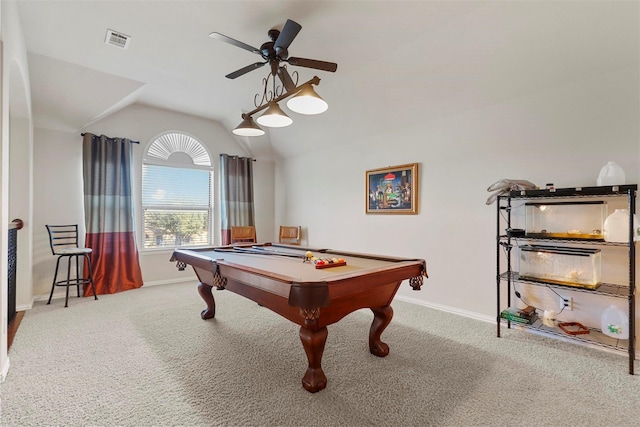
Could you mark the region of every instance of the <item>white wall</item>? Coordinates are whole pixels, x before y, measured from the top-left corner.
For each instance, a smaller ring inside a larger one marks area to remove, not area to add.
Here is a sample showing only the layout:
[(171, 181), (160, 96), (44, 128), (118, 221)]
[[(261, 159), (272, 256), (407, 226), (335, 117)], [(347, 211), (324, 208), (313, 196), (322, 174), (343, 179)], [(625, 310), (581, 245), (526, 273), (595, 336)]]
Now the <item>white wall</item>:
[[(524, 178), (541, 185), (553, 181), (557, 187), (594, 185), (599, 169), (610, 159), (624, 167), (629, 184), (640, 181), (639, 89), (638, 67), (587, 80), (577, 77), (572, 84), (552, 88), (527, 96), (407, 127), (394, 127), (393, 113), (387, 123), (370, 123), (357, 139), (344, 141), (339, 152), (322, 150), (283, 160), (277, 164), (259, 160), (255, 165), (258, 239), (265, 242), (277, 238), (277, 224), (303, 225), (303, 242), (313, 246), (425, 258), (430, 276), (421, 292), (413, 292), (405, 283), (398, 297), (478, 317), (493, 318), (495, 311), (495, 206), (485, 206), (487, 185), (501, 178)], [(33, 295), (47, 298), (56, 259), (50, 254), (44, 223), (77, 222), (83, 227), (81, 152), (80, 134), (37, 129), (34, 136)], [(128, 137), (142, 142), (135, 152), (139, 177), (140, 157), (145, 145), (164, 131), (185, 131), (204, 143), (210, 150), (217, 168), (218, 153), (248, 155), (224, 129), (214, 121), (136, 104), (85, 128), (86, 132)], [(415, 162), (420, 164), (419, 195), (419, 215), (365, 215), (365, 170)], [(2, 86), (2, 223), (8, 222), (8, 102), (8, 58), (25, 74), (25, 92), (29, 95), (26, 53), (13, 0), (0, 1), (4, 47)], [(145, 284), (169, 282), (193, 276), (190, 272), (178, 273), (169, 259), (170, 251), (142, 253), (141, 262)], [(403, 109), (421, 109), (421, 105), (384, 106), (391, 112), (402, 114)], [(6, 366), (6, 352), (0, 345), (0, 375)], [(1, 343), (6, 342), (6, 329), (2, 326)], [(0, 292), (0, 307), (7, 295), (5, 291)], [(215, 228), (219, 228), (218, 205)], [(349, 110), (362, 111), (355, 104)]]
[[(0, 108), (1, 149), (0, 154), (0, 224), (4, 224), (0, 228), (0, 282), (7, 284), (7, 226), (12, 219), (10, 215), (15, 213), (24, 219), (24, 227), (19, 233), (19, 240), (22, 250), (18, 252), (17, 303), (20, 304), (20, 299), (28, 298), (31, 287), (30, 265), (31, 243), (29, 237), (32, 229), (31, 216), (32, 185), (30, 176), (31, 152), (33, 143), (31, 101), (28, 66), (25, 43), (15, 2), (8, 0), (0, 2), (1, 20), (2, 58), (0, 62), (1, 76), (0, 93), (1, 97)], [(7, 356), (7, 286), (0, 286), (0, 380), (4, 379), (9, 366), (9, 360)]]
[[(34, 275), (34, 296), (48, 296), (56, 260), (49, 251), (45, 223), (80, 223), (84, 235), (84, 225), (82, 169), (82, 139), (81, 134), (37, 129), (35, 139), (35, 154), (34, 163), (38, 166), (34, 173), (34, 181), (36, 185), (34, 222), (35, 226)], [(214, 166), (215, 188), (219, 190), (218, 175), (219, 155), (222, 153), (245, 156), (250, 154), (244, 151), (221, 125), (214, 121), (142, 105), (132, 105), (87, 127), (84, 131), (114, 137), (126, 137), (140, 142), (134, 149), (134, 191), (137, 197), (141, 192), (141, 165), (143, 150), (160, 134), (171, 131), (185, 132), (201, 142), (209, 151)], [(256, 204), (256, 227), (259, 240), (270, 240), (273, 233), (273, 182), (274, 166), (272, 162), (260, 160), (254, 163)], [(178, 272), (174, 263), (169, 262), (171, 250), (144, 251), (140, 248), (140, 262), (145, 285), (168, 283), (195, 278), (191, 271)], [(215, 205), (215, 242), (220, 243), (220, 206)], [(141, 216), (137, 215), (136, 229), (141, 231)], [(137, 205), (136, 212), (141, 212), (141, 206)], [(142, 240), (138, 235), (139, 248)]]
[(48, 297), (51, 288), (56, 258), (52, 255), (45, 224), (79, 224), (82, 244), (84, 240), (83, 186), (82, 179), (82, 139), (78, 133), (71, 134), (67, 132), (40, 129), (36, 128), (34, 136), (34, 226), (33, 237), (34, 241), (33, 250), (33, 296)]
[[(32, 234), (33, 230), (32, 217), (32, 149), (32, 131), (29, 118), (10, 113), (10, 151), (9, 155), (10, 161), (9, 204), (9, 220), (19, 219), (23, 221), (24, 227), (17, 232), (17, 237), (16, 296), (16, 308), (29, 304), (32, 297), (31, 289), (32, 277)], [(24, 96), (24, 91), (19, 94)]]
[[(0, 140), (0, 224), (9, 221), (8, 210), (8, 163), (9, 165), (8, 152), (9, 141), (8, 134), (8, 114), (4, 115), (4, 111), (8, 108), (8, 103), (5, 99), (6, 86), (4, 77), (6, 73), (4, 66), (4, 42), (0, 43), (0, 77), (1, 81), (0, 88), (0, 129), (1, 133)], [(0, 326), (0, 381), (4, 381), (9, 368), (8, 349), (7, 341), (8, 335), (7, 327), (2, 326), (8, 322), (8, 290), (4, 286), (0, 290), (0, 322), (3, 322)], [(8, 234), (2, 230), (0, 232), (0, 283), (8, 283), (8, 274), (6, 273), (8, 266), (8, 260), (4, 261), (8, 256)]]
[[(595, 185), (600, 169), (608, 160), (614, 160), (625, 169), (628, 183), (640, 182), (639, 71), (636, 67), (589, 80), (578, 80), (566, 86), (550, 88), (539, 93), (405, 128), (394, 128), (393, 117), (358, 140), (345, 142), (339, 153), (323, 150), (284, 160), (278, 167), (276, 217), (280, 223), (301, 224), (306, 230), (309, 246), (424, 258), (427, 262), (429, 277), (421, 292), (415, 292), (407, 285), (402, 286), (397, 296), (424, 304), (487, 319), (495, 318), (496, 280), (496, 207), (485, 205), (488, 185), (502, 178), (527, 179), (541, 186), (552, 181), (558, 188)], [(365, 170), (414, 162), (419, 162), (419, 215), (365, 215)], [(403, 105), (408, 109), (420, 106)]]

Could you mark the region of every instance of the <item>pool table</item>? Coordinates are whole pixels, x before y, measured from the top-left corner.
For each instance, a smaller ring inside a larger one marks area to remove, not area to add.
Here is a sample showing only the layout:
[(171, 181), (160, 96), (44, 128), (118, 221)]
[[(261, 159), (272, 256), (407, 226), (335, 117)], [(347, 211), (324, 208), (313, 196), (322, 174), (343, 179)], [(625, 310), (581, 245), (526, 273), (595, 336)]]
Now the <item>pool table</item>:
[[(369, 333), (369, 347), (372, 354), (384, 358), (389, 352), (389, 346), (380, 340), (381, 335), (392, 319), (393, 311), (390, 304), (401, 283), (407, 278), (413, 290), (419, 290), (427, 274), (425, 260), (346, 252), (328, 249), (317, 249), (271, 243), (263, 243), (193, 249), (176, 249), (170, 260), (176, 262), (178, 269), (183, 270), (191, 264), (199, 280), (198, 291), (207, 305), (201, 314), (202, 320), (215, 317), (215, 302), (211, 288), (224, 289), (243, 296), (299, 325), (299, 335), (308, 360), (308, 367), (302, 379), (302, 385), (309, 392), (318, 392), (326, 387), (327, 379), (321, 367), (321, 362), (328, 333), (327, 326), (337, 322), (353, 311), (364, 308), (371, 308), (374, 316)], [(346, 265), (317, 267), (307, 256), (309, 250), (316, 258), (331, 259), (343, 259)]]

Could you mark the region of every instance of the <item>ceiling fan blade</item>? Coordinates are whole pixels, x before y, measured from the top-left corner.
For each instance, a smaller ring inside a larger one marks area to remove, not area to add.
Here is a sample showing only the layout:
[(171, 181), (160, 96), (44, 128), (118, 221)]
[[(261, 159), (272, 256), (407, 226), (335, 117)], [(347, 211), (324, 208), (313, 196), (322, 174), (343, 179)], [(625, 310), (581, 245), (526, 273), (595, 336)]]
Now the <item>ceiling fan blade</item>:
[(284, 88), (288, 91), (295, 89), (296, 86), (291, 77), (287, 71), (285, 67), (279, 67), (277, 72), (279, 77), (283, 84)]
[(274, 43), (274, 48), (277, 54), (283, 51), (286, 51), (290, 45), (301, 29), (301, 25), (292, 20), (288, 19), (278, 37)]
[(230, 79), (234, 79), (243, 75), (251, 71), (261, 67), (265, 65), (267, 63), (265, 62), (258, 62), (253, 64), (252, 64), (242, 68), (225, 76), (226, 77)]
[(256, 54), (261, 54), (260, 50), (256, 48), (244, 43), (217, 32), (213, 32), (209, 34), (209, 38), (213, 38), (241, 48)]
[(334, 72), (337, 70), (337, 64), (335, 63), (303, 58), (291, 57), (286, 61), (291, 65), (304, 67), (317, 69), (325, 71)]

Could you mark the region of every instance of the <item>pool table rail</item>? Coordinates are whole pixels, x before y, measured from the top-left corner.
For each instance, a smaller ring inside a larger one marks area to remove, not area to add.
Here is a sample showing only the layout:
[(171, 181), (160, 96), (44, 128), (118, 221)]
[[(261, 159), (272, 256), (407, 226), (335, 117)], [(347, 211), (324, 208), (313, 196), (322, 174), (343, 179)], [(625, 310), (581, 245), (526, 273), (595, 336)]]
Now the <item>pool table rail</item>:
[(215, 300), (212, 292), (213, 288), (224, 289), (245, 297), (299, 325), (299, 336), (308, 360), (308, 367), (302, 379), (302, 385), (308, 391), (314, 393), (326, 387), (327, 379), (322, 369), (321, 362), (328, 334), (327, 326), (339, 321), (347, 315), (359, 309), (369, 308), (374, 316), (369, 332), (369, 351), (380, 358), (389, 354), (389, 346), (381, 340), (381, 335), (393, 318), (391, 303), (402, 282), (407, 279), (414, 290), (419, 290), (424, 277), (428, 277), (424, 260), (344, 252), (327, 249), (310, 249), (278, 244), (254, 245), (269, 251), (271, 247), (296, 253), (308, 251), (343, 257), (348, 260), (346, 266), (317, 270), (307, 263), (303, 266), (290, 258), (285, 262), (280, 258), (253, 254), (249, 255), (214, 253), (216, 248), (186, 249), (176, 249), (171, 258), (182, 271), (190, 264), (199, 280), (198, 291), (207, 306), (200, 314), (203, 319), (215, 318)]

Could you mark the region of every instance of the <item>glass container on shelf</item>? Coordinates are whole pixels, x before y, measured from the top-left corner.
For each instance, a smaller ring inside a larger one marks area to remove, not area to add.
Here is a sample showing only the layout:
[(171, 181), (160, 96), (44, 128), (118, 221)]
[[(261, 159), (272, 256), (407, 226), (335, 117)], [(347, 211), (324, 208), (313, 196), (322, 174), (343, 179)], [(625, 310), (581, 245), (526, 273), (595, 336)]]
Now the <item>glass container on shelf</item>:
[(591, 289), (595, 289), (601, 285), (601, 249), (532, 245), (525, 245), (520, 247), (520, 259), (519, 272), (520, 278)]
[(581, 202), (533, 202), (525, 204), (526, 236), (536, 238), (563, 239), (604, 240), (603, 232), (604, 222), (607, 215), (607, 204), (603, 201), (583, 201)]

